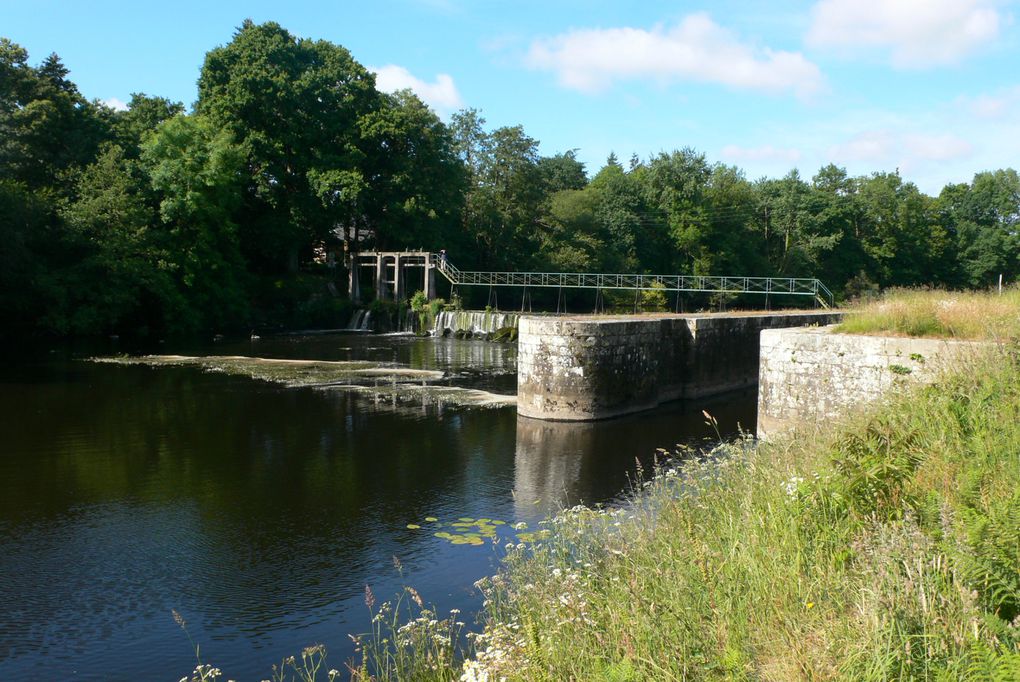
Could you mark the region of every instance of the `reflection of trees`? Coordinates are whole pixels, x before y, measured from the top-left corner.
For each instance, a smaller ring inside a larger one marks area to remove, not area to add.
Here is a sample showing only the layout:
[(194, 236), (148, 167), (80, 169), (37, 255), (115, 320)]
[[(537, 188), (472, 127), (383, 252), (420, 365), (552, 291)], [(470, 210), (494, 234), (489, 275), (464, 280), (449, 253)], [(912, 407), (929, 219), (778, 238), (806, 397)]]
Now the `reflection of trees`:
[[(466, 410), (376, 407), (370, 398), (339, 391), (292, 389), (184, 368), (109, 367), (82, 364), (75, 367), (76, 380), (31, 386), (15, 395), (5, 391), (0, 408), (20, 427), (9, 436), (3, 466), (15, 474), (0, 476), (0, 542), (13, 556), (0, 557), (0, 575), (32, 559), (46, 563), (31, 568), (104, 600), (104, 611), (74, 613), (69, 591), (49, 590), (28, 574), (15, 601), (33, 604), (13, 617), (22, 633), (57, 627), (69, 616), (80, 622), (68, 629), (78, 633), (142, 613), (166, 612), (170, 605), (206, 614), (205, 627), (229, 626), (250, 634), (277, 628), (291, 616), (358, 595), (368, 581), (387, 596), (391, 590), (380, 575), (396, 553), (406, 561), (433, 549), (431, 534), (405, 530), (406, 523), (450, 509), (461, 515), (478, 503), (481, 487), (510, 471), (514, 424), (511, 410)], [(66, 541), (83, 530), (90, 543)], [(103, 588), (87, 584), (96, 575), (105, 576)]]

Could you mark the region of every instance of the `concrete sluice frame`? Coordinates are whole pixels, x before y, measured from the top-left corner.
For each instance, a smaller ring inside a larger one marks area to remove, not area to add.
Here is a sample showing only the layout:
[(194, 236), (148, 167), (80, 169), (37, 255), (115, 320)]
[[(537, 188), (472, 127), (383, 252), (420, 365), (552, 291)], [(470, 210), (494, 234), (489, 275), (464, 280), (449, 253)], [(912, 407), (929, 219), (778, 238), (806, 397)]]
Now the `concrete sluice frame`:
[(763, 329), (833, 324), (843, 317), (840, 312), (796, 312), (792, 313), (629, 316), (522, 317), (519, 323), (518, 354), (518, 414), (528, 417), (549, 420), (576, 421), (604, 419), (649, 409), (669, 400), (695, 398), (758, 385), (759, 335)]

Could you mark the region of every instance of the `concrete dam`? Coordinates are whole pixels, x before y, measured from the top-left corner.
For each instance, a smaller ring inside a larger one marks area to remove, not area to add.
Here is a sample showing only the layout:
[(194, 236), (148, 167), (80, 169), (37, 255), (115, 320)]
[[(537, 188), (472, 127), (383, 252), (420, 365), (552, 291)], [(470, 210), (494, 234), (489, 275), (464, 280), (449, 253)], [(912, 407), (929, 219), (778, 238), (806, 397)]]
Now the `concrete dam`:
[(604, 419), (650, 409), (670, 400), (695, 398), (757, 386), (759, 374), (759, 337), (763, 329), (832, 325), (842, 319), (842, 312), (793, 312), (542, 317), (522, 316), (519, 322), (518, 355), (518, 414), (542, 420), (579, 421)]

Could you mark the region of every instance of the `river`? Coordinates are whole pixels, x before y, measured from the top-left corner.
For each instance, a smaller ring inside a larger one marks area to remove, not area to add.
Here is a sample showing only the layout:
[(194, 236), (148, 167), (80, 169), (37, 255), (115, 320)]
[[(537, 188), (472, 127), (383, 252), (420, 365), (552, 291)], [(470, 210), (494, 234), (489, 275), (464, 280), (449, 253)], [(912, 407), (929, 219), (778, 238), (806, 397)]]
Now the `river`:
[[(700, 410), (709, 409), (727, 434), (740, 425), (754, 433), (754, 393), (701, 404), (672, 404), (650, 413), (592, 424), (560, 424), (519, 419), (513, 406), (462, 398), (455, 389), (470, 389), (469, 396), (515, 393), (515, 347), (482, 341), (348, 334), (282, 336), (173, 349), (182, 355), (309, 359), (432, 371), (444, 393), (427, 393), (413, 385), (366, 381), (356, 390), (323, 381), (312, 386), (256, 379), (212, 366), (90, 362), (91, 353), (58, 352), (0, 363), (0, 605), (0, 679), (177, 680), (192, 670), (196, 657), (188, 636), (201, 647), (202, 660), (222, 668), (226, 680), (268, 679), (272, 664), (312, 643), (326, 644), (331, 668), (354, 655), (348, 634), (367, 631), (366, 584), (382, 602), (410, 584), (443, 612), (459, 607), (470, 624), (481, 603), (472, 583), (497, 569), (501, 543), (453, 544), (432, 532), (462, 517), (498, 519), (501, 538), (518, 521), (533, 525), (560, 506), (618, 501), (639, 459), (647, 471), (656, 448), (714, 436)], [(97, 354), (108, 357), (124, 351), (113, 342)], [(173, 621), (172, 608), (187, 620), (187, 634)]]

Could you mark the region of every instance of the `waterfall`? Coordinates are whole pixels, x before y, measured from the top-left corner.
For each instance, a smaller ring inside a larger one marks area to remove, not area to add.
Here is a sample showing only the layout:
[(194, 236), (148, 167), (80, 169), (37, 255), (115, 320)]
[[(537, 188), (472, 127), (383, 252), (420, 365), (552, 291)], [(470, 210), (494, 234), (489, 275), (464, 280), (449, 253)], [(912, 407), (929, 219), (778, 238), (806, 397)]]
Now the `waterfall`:
[(372, 310), (359, 309), (354, 311), (350, 321), (344, 331), (361, 332), (369, 332), (373, 331), (372, 326)]
[(517, 329), (519, 314), (515, 313), (479, 311), (441, 311), (436, 318), (435, 325), (431, 332), (433, 336), (441, 336), (450, 335), (489, 338), (501, 330), (506, 329)]

